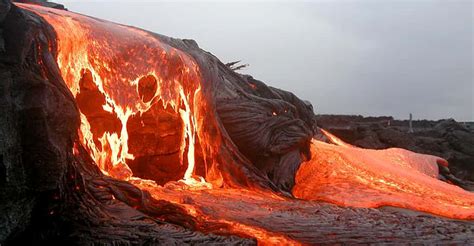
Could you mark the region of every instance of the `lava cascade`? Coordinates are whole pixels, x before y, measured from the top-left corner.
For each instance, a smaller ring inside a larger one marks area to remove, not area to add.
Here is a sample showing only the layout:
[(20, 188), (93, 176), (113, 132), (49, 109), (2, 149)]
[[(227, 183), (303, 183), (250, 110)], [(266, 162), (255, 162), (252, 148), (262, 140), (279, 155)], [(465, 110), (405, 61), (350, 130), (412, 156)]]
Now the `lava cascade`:
[[(144, 114), (156, 106), (173, 111), (180, 117), (182, 122), (180, 150), (180, 164), (188, 163), (182, 179), (187, 185), (210, 186), (202, 178), (194, 176), (196, 141), (198, 137), (199, 125), (197, 120), (201, 83), (199, 68), (192, 58), (179, 50), (161, 42), (157, 38), (142, 30), (96, 19), (65, 11), (25, 4), (17, 4), (38, 14), (54, 27), (57, 37), (57, 62), (64, 80), (77, 101), (80, 94), (84, 77), (90, 76), (90, 87), (95, 87), (104, 104), (100, 105), (102, 113), (109, 113), (118, 120), (118, 127), (107, 126), (101, 135), (94, 135), (89, 118), (81, 111), (80, 139), (94, 160), (105, 174), (121, 179), (128, 180), (133, 176), (132, 170), (128, 167), (127, 162), (134, 159), (134, 154), (129, 152), (129, 130), (127, 126), (131, 117)], [(145, 94), (140, 84), (143, 80), (149, 88)], [(205, 142), (200, 146), (206, 146)]]
[[(24, 8), (33, 11), (44, 18), (56, 30), (58, 46), (57, 61), (63, 78), (75, 98), (81, 94), (81, 83), (86, 73), (104, 100), (101, 110), (114, 116), (120, 122), (114, 130), (108, 130), (99, 135), (93, 135), (89, 118), (81, 111), (80, 138), (90, 155), (105, 174), (121, 179), (127, 180), (150, 191), (157, 188), (156, 184), (135, 178), (127, 163), (135, 158), (135, 154), (129, 151), (129, 131), (127, 124), (131, 117), (144, 114), (158, 105), (175, 113), (181, 120), (180, 162), (188, 165), (181, 179), (188, 185), (208, 188), (212, 187), (204, 179), (195, 177), (195, 154), (200, 151), (197, 142), (202, 149), (217, 143), (211, 143), (202, 138), (201, 124), (205, 124), (199, 116), (206, 112), (201, 112), (199, 105), (204, 103), (201, 93), (202, 80), (198, 65), (191, 57), (177, 49), (160, 42), (158, 38), (138, 29), (92, 18), (69, 12), (30, 5), (18, 4)], [(296, 176), (296, 184), (292, 191), (295, 197), (307, 200), (321, 200), (345, 206), (366, 207), (394, 206), (418, 210), (453, 218), (474, 219), (474, 195), (455, 186), (437, 180), (437, 163), (445, 164), (444, 160), (433, 156), (423, 155), (400, 149), (376, 150), (361, 149), (347, 144), (326, 132), (327, 136), (334, 144), (313, 140), (311, 147), (312, 159), (302, 164)], [(259, 229), (228, 221), (238, 231), (249, 234)], [(153, 93), (144, 94), (140, 86), (144, 80)], [(200, 216), (199, 210), (186, 205), (190, 214)], [(282, 242), (292, 242), (288, 239), (277, 235), (275, 240)], [(269, 236), (262, 232), (260, 240), (265, 241)], [(225, 189), (213, 189), (213, 192), (226, 192)]]

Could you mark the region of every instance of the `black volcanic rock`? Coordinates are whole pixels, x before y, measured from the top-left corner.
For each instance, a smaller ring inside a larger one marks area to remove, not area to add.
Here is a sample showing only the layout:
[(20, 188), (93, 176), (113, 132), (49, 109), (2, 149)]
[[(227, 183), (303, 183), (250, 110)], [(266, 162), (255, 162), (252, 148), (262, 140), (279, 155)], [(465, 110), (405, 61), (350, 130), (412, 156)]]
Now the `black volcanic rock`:
[[(54, 2), (52, 2), (45, 0), (13, 0), (12, 2), (24, 3), (35, 4), (40, 5), (45, 7), (54, 8), (58, 9), (67, 10), (64, 6), (63, 4), (59, 4)], [(3, 0), (6, 1), (10, 1), (8, 0)]]
[(47, 52), (49, 45), (48, 41), (52, 34), (50, 30), (32, 17), (23, 13), (16, 7), (2, 1), (0, 13), (2, 13), (1, 32), (4, 48), (0, 50), (0, 116), (0, 173), (0, 241), (4, 241), (7, 237), (23, 231), (28, 227), (35, 216), (35, 210), (44, 208), (40, 201), (46, 196), (59, 187), (61, 179), (65, 176), (67, 166), (71, 159), (70, 152), (79, 122), (79, 116), (75, 106), (75, 102), (61, 78), (53, 57)]
[(5, 18), (7, 14), (10, 10), (11, 6), (11, 4), (9, 0), (0, 0), (0, 23), (2, 23)]

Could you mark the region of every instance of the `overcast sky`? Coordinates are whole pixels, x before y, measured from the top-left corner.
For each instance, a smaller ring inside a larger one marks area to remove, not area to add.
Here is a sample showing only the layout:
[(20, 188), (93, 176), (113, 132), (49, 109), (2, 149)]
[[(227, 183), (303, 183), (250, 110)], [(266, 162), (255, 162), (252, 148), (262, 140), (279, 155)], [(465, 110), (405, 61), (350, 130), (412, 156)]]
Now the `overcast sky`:
[(140, 27), (157, 33), (179, 38), (193, 38), (204, 49), (211, 52), (224, 62), (240, 60), (251, 65), (243, 73), (250, 74), (270, 85), (291, 91), (301, 98), (311, 101), (317, 113), (378, 115), (388, 115), (403, 119), (412, 111), (415, 119), (429, 119), (454, 118), (460, 121), (474, 120), (473, 56), (473, 1), (430, 1), (426, 0), (396, 1), (309, 1), (211, 2), (181, 1), (175, 2), (153, 1), (57, 1), (65, 4), (69, 10), (125, 24)]

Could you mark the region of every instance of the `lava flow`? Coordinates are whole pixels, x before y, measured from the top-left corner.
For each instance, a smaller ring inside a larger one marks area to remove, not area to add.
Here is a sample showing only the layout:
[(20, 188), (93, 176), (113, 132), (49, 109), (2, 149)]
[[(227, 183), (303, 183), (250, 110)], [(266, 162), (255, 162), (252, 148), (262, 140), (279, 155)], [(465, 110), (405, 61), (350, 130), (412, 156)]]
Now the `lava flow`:
[[(278, 243), (295, 243), (290, 239), (277, 233), (270, 223), (263, 225), (251, 217), (256, 215), (245, 211), (255, 206), (254, 202), (274, 201), (284, 211), (293, 207), (312, 206), (313, 202), (282, 198), (270, 193), (252, 190), (218, 189), (196, 174), (196, 170), (205, 166), (205, 150), (220, 143), (211, 142), (202, 131), (205, 100), (201, 96), (203, 84), (198, 65), (189, 55), (160, 41), (157, 37), (138, 29), (96, 19), (65, 11), (24, 4), (17, 4), (44, 18), (55, 30), (57, 37), (57, 61), (62, 77), (75, 98), (81, 114), (80, 139), (92, 158), (106, 175), (131, 182), (150, 192), (154, 197), (182, 204), (194, 216), (230, 225), (236, 233), (250, 235), (256, 234), (260, 241)], [(365, 207), (394, 206), (418, 210), (453, 218), (474, 219), (474, 195), (455, 186), (437, 180), (437, 164), (446, 162), (438, 157), (417, 154), (403, 149), (367, 150), (352, 146), (325, 132), (334, 145), (315, 140), (311, 144), (312, 159), (302, 164), (297, 174), (293, 195), (300, 199), (325, 201), (345, 206)], [(205, 188), (208, 190), (176, 189), (158, 185), (180, 180), (189, 187)], [(272, 215), (272, 208), (255, 208), (261, 218)], [(188, 197), (193, 197), (197, 201), (192, 205), (182, 202)], [(232, 205), (236, 205), (227, 213), (223, 212)], [(206, 177), (207, 170), (198, 174)], [(206, 196), (216, 200), (206, 201)], [(151, 178), (153, 182), (144, 181)], [(219, 196), (224, 200), (217, 201)]]
[[(56, 30), (58, 47), (57, 62), (64, 80), (78, 103), (81, 115), (80, 139), (88, 149), (91, 156), (105, 174), (122, 179), (127, 180), (134, 174), (127, 164), (142, 153), (131, 152), (129, 140), (131, 137), (129, 128), (134, 125), (130, 121), (133, 117), (143, 128), (149, 119), (154, 120), (152, 127), (160, 124), (161, 117), (145, 117), (149, 115), (154, 116), (159, 113), (179, 115), (181, 121), (173, 120), (173, 126), (181, 125), (181, 132), (176, 133), (179, 137), (179, 163), (188, 163), (181, 180), (188, 185), (199, 185), (210, 186), (202, 180), (194, 180), (195, 155), (198, 126), (196, 120), (196, 105), (199, 104), (201, 80), (198, 67), (191, 57), (174, 48), (164, 44), (144, 31), (108, 22), (101, 21), (65, 11), (51, 9), (32, 5), (18, 4), (22, 7), (31, 10), (43, 17)], [(168, 142), (163, 141), (162, 145), (176, 144), (176, 138)], [(154, 154), (153, 150), (137, 147), (136, 149)], [(145, 143), (140, 141), (136, 146)]]
[(438, 164), (447, 165), (445, 160), (434, 156), (418, 154), (407, 150), (395, 148), (379, 150), (362, 149), (348, 144), (327, 132), (322, 132), (335, 144), (330, 144), (316, 140), (312, 141), (312, 159), (301, 166), (296, 176), (296, 184), (293, 190), (295, 197), (308, 200), (318, 200), (338, 204), (342, 206), (361, 207), (368, 208), (386, 206), (392, 206), (417, 210), (453, 218), (464, 219), (474, 219), (474, 194), (458, 187), (438, 180)]

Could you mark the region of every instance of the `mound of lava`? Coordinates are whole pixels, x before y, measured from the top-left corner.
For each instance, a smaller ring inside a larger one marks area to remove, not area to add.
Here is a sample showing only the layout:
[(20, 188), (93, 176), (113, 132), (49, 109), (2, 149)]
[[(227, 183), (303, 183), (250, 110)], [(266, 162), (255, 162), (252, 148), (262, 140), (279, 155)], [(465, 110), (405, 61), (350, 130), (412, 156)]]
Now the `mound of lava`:
[(175, 39), (134, 28), (70, 12), (54, 4), (37, 2), (33, 5), (2, 0), (0, 6), (1, 47), (0, 124), (0, 218), (0, 242), (7, 244), (65, 242), (76, 244), (102, 243), (107, 244), (296, 244), (390, 242), (394, 243), (473, 242), (474, 194), (439, 179), (439, 169), (448, 169), (447, 160), (396, 148), (380, 150), (363, 149), (346, 143), (318, 126), (312, 105), (289, 92), (270, 87), (248, 75), (238, 73), (190, 40)]

